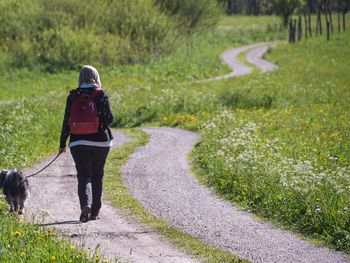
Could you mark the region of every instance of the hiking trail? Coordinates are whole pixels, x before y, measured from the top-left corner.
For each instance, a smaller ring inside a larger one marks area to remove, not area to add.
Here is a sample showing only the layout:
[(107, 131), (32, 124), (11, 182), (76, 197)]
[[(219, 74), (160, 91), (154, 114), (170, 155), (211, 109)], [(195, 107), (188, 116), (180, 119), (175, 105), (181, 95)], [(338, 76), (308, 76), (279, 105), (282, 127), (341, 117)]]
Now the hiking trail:
[(232, 72), (223, 76), (219, 76), (202, 80), (198, 80), (197, 83), (201, 83), (226, 79), (237, 77), (245, 75), (252, 73), (253, 68), (247, 65), (242, 63), (237, 57), (240, 53), (248, 52), (246, 58), (247, 61), (255, 66), (260, 69), (262, 73), (269, 72), (278, 69), (277, 65), (271, 63), (263, 58), (269, 47), (275, 46), (279, 43), (275, 41), (273, 42), (262, 43), (249, 45), (238, 48), (233, 48), (228, 50), (224, 52), (220, 55), (220, 59), (231, 68)]

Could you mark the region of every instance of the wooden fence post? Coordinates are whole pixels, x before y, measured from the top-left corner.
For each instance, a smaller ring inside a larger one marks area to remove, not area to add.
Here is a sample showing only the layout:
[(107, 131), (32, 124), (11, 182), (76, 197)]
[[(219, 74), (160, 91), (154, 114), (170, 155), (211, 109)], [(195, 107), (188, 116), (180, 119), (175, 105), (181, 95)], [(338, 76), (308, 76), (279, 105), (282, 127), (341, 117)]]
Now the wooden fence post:
[(296, 31), (297, 23), (297, 19), (294, 19), (293, 30), (293, 44), (295, 42), (296, 38)]
[(319, 32), (319, 17), (317, 13), (316, 24), (316, 36), (318, 36)]
[(297, 36), (298, 41), (301, 41), (302, 37), (302, 21), (301, 14), (299, 14), (298, 21)]
[(291, 19), (289, 23), (289, 43), (292, 43), (292, 39), (293, 25), (293, 20)]
[(328, 7), (329, 20), (332, 34), (334, 31), (333, 22), (331, 9), (329, 8)]
[(309, 13), (308, 18), (308, 22), (309, 32), (309, 36), (312, 37), (312, 33), (311, 20), (311, 13)]
[(330, 32), (331, 28), (330, 23), (328, 20), (326, 24), (327, 26), (327, 41), (331, 40), (330, 39)]
[(305, 28), (305, 39), (309, 38), (308, 37), (308, 25), (307, 16), (308, 15), (304, 14), (304, 18)]
[(323, 33), (322, 22), (321, 15), (321, 11), (319, 11), (318, 16), (319, 24), (319, 28), (320, 34), (322, 37)]
[(343, 15), (343, 30), (345, 33), (346, 29), (346, 13), (344, 10)]

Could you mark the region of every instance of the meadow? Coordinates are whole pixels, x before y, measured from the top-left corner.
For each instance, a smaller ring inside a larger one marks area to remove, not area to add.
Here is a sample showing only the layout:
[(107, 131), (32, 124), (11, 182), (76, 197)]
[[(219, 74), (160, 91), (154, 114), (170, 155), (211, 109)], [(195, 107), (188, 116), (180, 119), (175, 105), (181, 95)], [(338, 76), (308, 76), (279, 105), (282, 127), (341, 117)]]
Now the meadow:
[[(177, 126), (197, 131), (202, 137), (192, 156), (195, 173), (206, 183), (221, 195), (242, 207), (274, 222), (344, 251), (350, 252), (350, 226), (349, 189), (350, 185), (349, 106), (349, 48), (350, 33), (334, 34), (330, 43), (321, 38), (315, 38), (292, 45), (282, 43), (268, 52), (267, 57), (279, 65), (279, 71), (263, 75), (256, 71), (253, 75), (234, 79), (198, 84), (191, 81), (228, 73), (229, 69), (218, 60), (219, 54), (226, 49), (252, 43), (286, 39), (287, 32), (279, 27), (279, 19), (272, 18), (223, 17), (215, 29), (196, 33), (182, 41), (171, 54), (152, 58), (147, 64), (118, 65), (98, 68), (102, 79), (102, 83), (108, 92), (116, 119), (113, 127), (138, 127), (142, 125), (156, 125)], [(0, 90), (0, 149), (1, 153), (0, 168), (26, 167), (57, 151), (58, 141), (66, 96), (69, 90), (75, 88), (79, 71), (70, 70), (49, 74), (38, 69), (9, 69), (2, 67), (0, 79), (2, 86)], [(29, 225), (10, 226), (13, 233), (20, 227), (27, 229)], [(15, 240), (16, 236), (10, 233), (7, 238)], [(8, 217), (2, 205), (2, 217)]]
[(1, 229), (0, 242), (0, 258), (1, 262), (62, 262), (82, 262), (86, 263), (101, 262), (108, 263), (109, 261), (101, 256), (98, 250), (92, 255), (90, 255), (72, 243), (68, 243), (57, 237), (57, 234), (53, 228), (41, 228), (37, 225), (22, 221), (16, 216), (7, 212), (7, 206), (1, 201), (0, 208), (0, 225)]
[(268, 54), (268, 58), (279, 65), (280, 69), (274, 73), (261, 76), (257, 75), (215, 84), (216, 87), (222, 87), (217, 98), (225, 108), (199, 128), (202, 134), (202, 141), (197, 147), (194, 154), (195, 167), (204, 181), (215, 188), (219, 193), (248, 210), (310, 237), (319, 239), (341, 250), (350, 251), (350, 223), (349, 200), (350, 175), (349, 116), (349, 89), (350, 77), (348, 73), (350, 53), (348, 49), (350, 38), (348, 34), (337, 36), (330, 43), (320, 39), (314, 39), (294, 45), (281, 44)]

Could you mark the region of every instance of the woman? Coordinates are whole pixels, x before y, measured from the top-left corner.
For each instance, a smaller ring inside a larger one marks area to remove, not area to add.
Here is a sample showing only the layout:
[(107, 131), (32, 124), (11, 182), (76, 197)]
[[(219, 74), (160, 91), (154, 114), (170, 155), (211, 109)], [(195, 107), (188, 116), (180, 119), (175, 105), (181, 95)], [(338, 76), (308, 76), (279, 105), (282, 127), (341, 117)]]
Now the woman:
[[(77, 172), (78, 184), (78, 193), (81, 210), (80, 221), (85, 222), (98, 219), (101, 206), (102, 182), (105, 162), (111, 146), (113, 137), (111, 132), (108, 126), (112, 123), (114, 118), (111, 111), (107, 94), (101, 88), (101, 83), (99, 75), (96, 69), (91, 66), (83, 66), (80, 72), (77, 89), (71, 90), (67, 99), (60, 141), (59, 153), (66, 152), (66, 142), (68, 137), (70, 137), (69, 147), (74, 160)], [(81, 103), (85, 103), (89, 100), (87, 104), (90, 108), (88, 115), (94, 114), (94, 110), (97, 109), (94, 117), (97, 121), (96, 127), (92, 129), (79, 126), (79, 118), (84, 114), (80, 112), (85, 108)]]

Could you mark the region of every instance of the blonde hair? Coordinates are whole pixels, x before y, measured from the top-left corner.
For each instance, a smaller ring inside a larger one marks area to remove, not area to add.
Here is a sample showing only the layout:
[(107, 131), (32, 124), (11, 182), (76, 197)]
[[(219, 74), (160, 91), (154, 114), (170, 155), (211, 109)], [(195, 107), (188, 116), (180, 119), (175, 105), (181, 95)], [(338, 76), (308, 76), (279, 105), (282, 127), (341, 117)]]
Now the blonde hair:
[(90, 65), (84, 65), (81, 70), (79, 76), (78, 83), (78, 87), (82, 84), (95, 84), (100, 87), (101, 87), (101, 83), (98, 71), (92, 66)]

